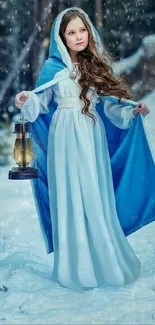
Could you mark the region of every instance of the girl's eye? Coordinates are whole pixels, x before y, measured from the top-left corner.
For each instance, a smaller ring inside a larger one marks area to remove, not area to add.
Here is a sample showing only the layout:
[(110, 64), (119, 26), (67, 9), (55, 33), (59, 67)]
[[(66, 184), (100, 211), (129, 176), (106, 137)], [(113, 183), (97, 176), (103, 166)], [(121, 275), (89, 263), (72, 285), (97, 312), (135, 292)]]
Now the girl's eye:
[[(73, 30), (72, 32), (69, 32), (68, 35), (70, 35), (74, 34)], [(81, 29), (81, 31), (83, 32), (87, 29), (85, 28)]]

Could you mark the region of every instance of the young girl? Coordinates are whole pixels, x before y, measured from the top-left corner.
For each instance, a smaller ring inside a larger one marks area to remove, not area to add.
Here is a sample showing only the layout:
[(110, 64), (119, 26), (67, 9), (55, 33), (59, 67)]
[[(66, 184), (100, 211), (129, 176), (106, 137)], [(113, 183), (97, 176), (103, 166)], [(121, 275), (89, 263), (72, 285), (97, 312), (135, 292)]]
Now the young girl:
[[(63, 286), (74, 289), (84, 289), (110, 285), (122, 285), (132, 283), (140, 273), (140, 261), (129, 244), (125, 236), (154, 220), (153, 212), (155, 212), (154, 204), (149, 201), (155, 198), (155, 183), (152, 179), (155, 175), (155, 168), (146, 138), (140, 114), (147, 115), (150, 111), (144, 103), (139, 104), (125, 99), (130, 97), (129, 91), (121, 79), (113, 75), (108, 56), (104, 50), (99, 36), (86, 13), (78, 7), (71, 7), (61, 12), (56, 18), (52, 26), (49, 56), (42, 69), (36, 87), (33, 91), (22, 91), (16, 95), (15, 105), (22, 110), (23, 118), (31, 122), (32, 139), (35, 146), (37, 165), (41, 178), (31, 181), (36, 206), (47, 248), (47, 253), (54, 252), (54, 263), (52, 275), (52, 279)], [(148, 190), (146, 192), (146, 180), (150, 181)], [(148, 209), (144, 209), (144, 200)]]

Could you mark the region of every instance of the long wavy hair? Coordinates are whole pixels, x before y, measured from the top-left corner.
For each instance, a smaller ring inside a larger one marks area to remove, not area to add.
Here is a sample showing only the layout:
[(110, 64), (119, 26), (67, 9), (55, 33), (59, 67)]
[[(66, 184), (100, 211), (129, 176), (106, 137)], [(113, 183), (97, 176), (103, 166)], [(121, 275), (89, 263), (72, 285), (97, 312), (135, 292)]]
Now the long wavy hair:
[(78, 68), (80, 72), (80, 77), (78, 82), (82, 89), (79, 98), (84, 102), (84, 106), (82, 109), (82, 113), (91, 117), (95, 123), (96, 117), (90, 113), (89, 109), (90, 101), (86, 96), (88, 91), (90, 87), (94, 87), (96, 91), (99, 96), (112, 95), (118, 97), (119, 101), (123, 98), (127, 98), (128, 99), (132, 98), (132, 95), (128, 88), (127, 84), (123, 78), (119, 76), (114, 75), (112, 68), (112, 64), (114, 57), (104, 48), (103, 52), (104, 53), (100, 54), (97, 48), (97, 44), (94, 38), (92, 33), (91, 28), (84, 15), (76, 10), (69, 10), (63, 17), (61, 22), (59, 34), (64, 44), (69, 52), (65, 39), (65, 32), (68, 24), (71, 20), (76, 18), (77, 16), (81, 18), (85, 26), (88, 31), (88, 46), (84, 50), (77, 53), (77, 62), (79, 63)]

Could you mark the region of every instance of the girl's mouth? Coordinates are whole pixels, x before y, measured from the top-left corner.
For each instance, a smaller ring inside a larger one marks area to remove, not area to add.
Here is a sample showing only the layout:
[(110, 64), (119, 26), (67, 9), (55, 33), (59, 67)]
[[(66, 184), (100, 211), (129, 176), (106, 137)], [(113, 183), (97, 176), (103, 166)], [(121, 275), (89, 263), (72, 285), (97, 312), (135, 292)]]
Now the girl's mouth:
[(75, 45), (81, 45), (85, 42), (80, 42), (82, 43), (78, 43)]

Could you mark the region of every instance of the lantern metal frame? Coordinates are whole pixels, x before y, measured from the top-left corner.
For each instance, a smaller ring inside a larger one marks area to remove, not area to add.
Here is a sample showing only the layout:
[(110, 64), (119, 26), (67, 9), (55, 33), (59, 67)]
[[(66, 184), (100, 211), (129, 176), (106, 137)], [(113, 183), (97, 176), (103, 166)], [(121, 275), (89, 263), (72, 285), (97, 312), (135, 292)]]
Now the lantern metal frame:
[[(21, 151), (23, 153), (22, 158), (22, 166), (17, 167), (13, 167), (11, 171), (9, 171), (8, 178), (8, 179), (13, 180), (23, 180), (39, 178), (39, 174), (37, 169), (33, 167), (27, 167), (26, 158), (26, 153), (31, 151), (26, 149), (26, 140), (25, 135), (26, 133), (30, 133), (30, 124), (28, 120), (22, 118), (22, 114), (20, 120), (15, 123), (15, 129), (13, 133), (18, 134), (22, 134), (21, 142), (22, 146), (22, 150), (18, 150)], [(36, 156), (32, 151), (31, 153), (34, 157), (34, 159), (32, 159), (32, 162), (35, 158)], [(15, 159), (12, 152), (11, 156)], [(29, 138), (29, 139), (31, 143), (31, 138)]]

